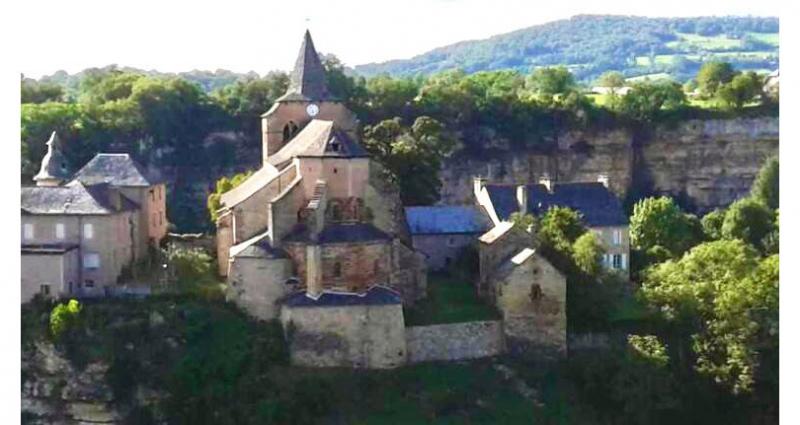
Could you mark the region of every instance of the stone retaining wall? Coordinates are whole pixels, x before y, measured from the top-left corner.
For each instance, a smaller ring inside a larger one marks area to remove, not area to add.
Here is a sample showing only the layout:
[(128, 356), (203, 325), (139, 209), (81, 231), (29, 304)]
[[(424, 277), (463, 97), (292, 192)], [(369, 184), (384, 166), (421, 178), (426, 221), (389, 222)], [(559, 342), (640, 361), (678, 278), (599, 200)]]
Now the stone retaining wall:
[(447, 361), (480, 358), (501, 355), (505, 350), (502, 321), (478, 321), (449, 324), (410, 327), (406, 328), (406, 342), (408, 357), (408, 363), (414, 363), (443, 360)]

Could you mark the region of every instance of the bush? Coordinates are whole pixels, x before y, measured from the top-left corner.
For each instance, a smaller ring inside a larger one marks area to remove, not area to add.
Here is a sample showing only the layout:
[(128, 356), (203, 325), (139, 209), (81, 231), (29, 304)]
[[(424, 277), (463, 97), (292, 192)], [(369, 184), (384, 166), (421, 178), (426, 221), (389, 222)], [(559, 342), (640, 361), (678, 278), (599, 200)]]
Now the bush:
[(57, 339), (66, 331), (75, 326), (78, 320), (82, 307), (78, 301), (73, 299), (66, 304), (60, 303), (54, 307), (50, 315), (50, 331), (52, 336)]
[(733, 203), (729, 208), (725, 216), (721, 229), (722, 236), (726, 239), (740, 239), (761, 250), (764, 248), (763, 242), (766, 236), (772, 232), (774, 228), (774, 214), (767, 206), (752, 198), (744, 198)]

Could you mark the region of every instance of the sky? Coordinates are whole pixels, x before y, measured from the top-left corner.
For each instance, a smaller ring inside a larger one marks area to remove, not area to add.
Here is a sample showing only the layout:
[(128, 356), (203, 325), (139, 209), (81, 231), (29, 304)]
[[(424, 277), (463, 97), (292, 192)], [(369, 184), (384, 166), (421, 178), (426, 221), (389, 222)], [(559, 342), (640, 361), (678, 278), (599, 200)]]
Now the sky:
[(780, 2), (744, 0), (692, 0), (650, 1), (608, 0), (594, 1), (476, 0), (316, 0), (257, 1), (229, 0), (213, 2), (173, 0), (87, 0), (55, 1), (28, 0), (16, 6), (18, 19), (9, 20), (21, 36), (15, 41), (21, 73), (36, 78), (62, 69), (73, 73), (89, 67), (100, 67), (110, 64), (169, 72), (226, 69), (238, 72), (255, 71), (262, 75), (272, 70), (288, 70), (293, 64), (305, 29), (309, 28), (319, 52), (334, 54), (348, 66), (412, 57), (434, 48), (466, 40), (478, 39), (580, 14), (617, 14), (662, 17), (728, 15), (780, 16)]

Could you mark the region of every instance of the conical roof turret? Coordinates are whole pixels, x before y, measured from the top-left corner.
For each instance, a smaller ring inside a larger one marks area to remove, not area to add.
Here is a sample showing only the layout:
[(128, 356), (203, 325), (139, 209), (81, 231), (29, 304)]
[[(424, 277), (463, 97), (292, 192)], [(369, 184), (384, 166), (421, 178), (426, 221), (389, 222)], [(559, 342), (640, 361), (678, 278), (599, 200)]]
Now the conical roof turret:
[(65, 180), (69, 178), (69, 174), (66, 159), (60, 150), (58, 135), (53, 131), (50, 138), (47, 142), (48, 151), (43, 158), (39, 172), (34, 178), (38, 186), (58, 186)]
[(293, 70), (290, 76), (290, 83), (287, 92), (277, 101), (313, 101), (328, 100), (332, 98), (328, 88), (326, 73), (315, 47), (309, 31), (307, 29)]

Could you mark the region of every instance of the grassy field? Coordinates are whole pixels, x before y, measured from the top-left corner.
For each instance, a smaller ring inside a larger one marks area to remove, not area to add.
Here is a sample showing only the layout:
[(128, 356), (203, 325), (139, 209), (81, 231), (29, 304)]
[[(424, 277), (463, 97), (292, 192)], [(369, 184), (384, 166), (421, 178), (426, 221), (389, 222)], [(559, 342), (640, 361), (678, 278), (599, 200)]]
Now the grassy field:
[(712, 36), (705, 36), (694, 34), (678, 33), (679, 40), (667, 42), (666, 46), (677, 51), (683, 51), (697, 49), (712, 50), (732, 50), (742, 48), (744, 44), (743, 40), (731, 39), (724, 35)]
[(764, 33), (748, 32), (747, 35), (759, 41), (769, 44), (773, 46), (779, 46), (779, 38), (780, 38), (778, 33)]
[(441, 274), (430, 274), (428, 280), (428, 294), (427, 298), (417, 303), (414, 307), (405, 310), (405, 320), (407, 326), (485, 320), (494, 320), (500, 317), (496, 310), (481, 300), (477, 298), (474, 287), (471, 283)]

